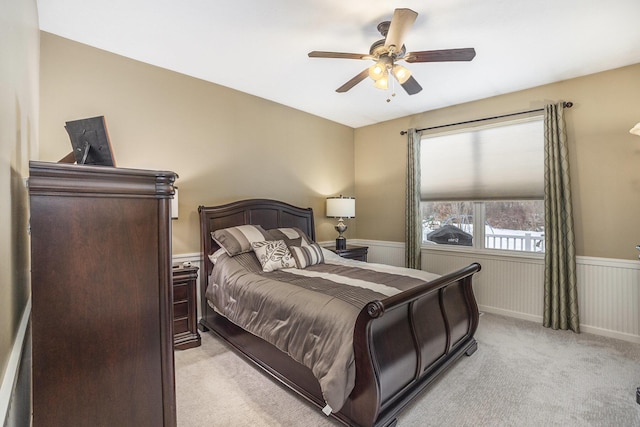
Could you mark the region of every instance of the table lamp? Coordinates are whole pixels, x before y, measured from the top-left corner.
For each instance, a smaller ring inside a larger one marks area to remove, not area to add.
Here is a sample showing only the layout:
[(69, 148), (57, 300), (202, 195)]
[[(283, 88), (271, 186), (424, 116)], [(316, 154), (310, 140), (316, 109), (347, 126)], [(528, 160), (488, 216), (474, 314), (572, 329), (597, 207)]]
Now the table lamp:
[(339, 218), (338, 223), (334, 228), (340, 233), (336, 241), (336, 250), (342, 250), (346, 249), (346, 239), (343, 235), (347, 228), (343, 221), (346, 218), (355, 218), (355, 198), (351, 197), (344, 197), (341, 195), (338, 197), (329, 197), (326, 201), (326, 216), (330, 218)]

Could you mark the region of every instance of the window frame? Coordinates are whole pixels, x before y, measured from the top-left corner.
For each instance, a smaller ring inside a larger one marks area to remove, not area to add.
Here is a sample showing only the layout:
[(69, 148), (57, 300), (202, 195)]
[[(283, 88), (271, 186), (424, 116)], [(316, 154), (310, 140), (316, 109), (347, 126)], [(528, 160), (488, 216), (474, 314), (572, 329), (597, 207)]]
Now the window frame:
[[(541, 259), (545, 257), (545, 252), (528, 251), (523, 250), (485, 248), (486, 232), (485, 228), (486, 218), (486, 206), (485, 202), (498, 202), (502, 199), (487, 199), (481, 200), (465, 200), (472, 203), (473, 229), (473, 235), (472, 246), (457, 245), (451, 244), (435, 244), (421, 239), (421, 249), (426, 250), (494, 255), (518, 258)], [(527, 117), (514, 120), (502, 120), (493, 122), (488, 124), (484, 123), (474, 126), (465, 125), (456, 129), (442, 130), (422, 135), (420, 144), (424, 138), (438, 136), (443, 136), (455, 133), (472, 132), (486, 127), (507, 126), (520, 122), (525, 122), (537, 120), (544, 120), (544, 116), (540, 114), (532, 114)], [(511, 200), (544, 200), (542, 199), (525, 198), (519, 199), (515, 198)], [(544, 152), (544, 136), (541, 134), (541, 148)], [(434, 200), (421, 200), (421, 203), (428, 202), (438, 202)], [(441, 200), (441, 202), (449, 202), (446, 200)]]

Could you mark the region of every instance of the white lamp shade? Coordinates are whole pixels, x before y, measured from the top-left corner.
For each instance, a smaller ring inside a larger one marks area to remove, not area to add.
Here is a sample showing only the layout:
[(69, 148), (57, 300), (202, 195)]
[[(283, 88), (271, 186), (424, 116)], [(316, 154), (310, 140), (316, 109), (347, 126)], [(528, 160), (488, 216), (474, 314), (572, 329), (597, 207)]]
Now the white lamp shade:
[(178, 208), (179, 204), (178, 195), (178, 188), (174, 186), (174, 195), (172, 200), (171, 201), (171, 218), (174, 219), (178, 219), (179, 210)]
[(355, 198), (340, 196), (342, 197), (333, 197), (327, 198), (326, 203), (326, 216), (336, 218), (355, 218)]
[(632, 134), (640, 136), (640, 122), (636, 124), (629, 132)]

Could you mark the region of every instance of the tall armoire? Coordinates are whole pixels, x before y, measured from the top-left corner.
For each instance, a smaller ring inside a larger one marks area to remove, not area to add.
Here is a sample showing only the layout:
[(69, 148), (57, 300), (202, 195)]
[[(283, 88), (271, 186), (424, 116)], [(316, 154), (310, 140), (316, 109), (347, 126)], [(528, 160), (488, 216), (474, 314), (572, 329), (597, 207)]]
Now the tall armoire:
[(175, 172), (37, 162), (31, 162), (29, 179), (32, 287), (32, 352), (33, 426), (176, 426), (172, 324), (171, 245), (170, 200), (174, 193)]

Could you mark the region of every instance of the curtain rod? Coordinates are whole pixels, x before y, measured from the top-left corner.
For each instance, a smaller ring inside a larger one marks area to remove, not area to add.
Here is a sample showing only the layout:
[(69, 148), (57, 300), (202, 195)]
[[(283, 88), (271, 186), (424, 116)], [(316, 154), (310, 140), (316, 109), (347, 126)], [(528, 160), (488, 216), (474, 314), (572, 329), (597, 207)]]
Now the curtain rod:
[[(507, 114), (484, 118), (472, 120), (449, 124), (442, 125), (417, 129), (418, 132), (454, 126), (458, 125), (467, 124), (484, 121), (514, 116), (544, 111), (544, 108), (536, 109)], [(574, 104), (571, 102), (564, 102), (563, 105), (566, 108), (571, 108)], [(400, 134), (405, 136), (408, 132), (406, 131), (401, 131)]]

